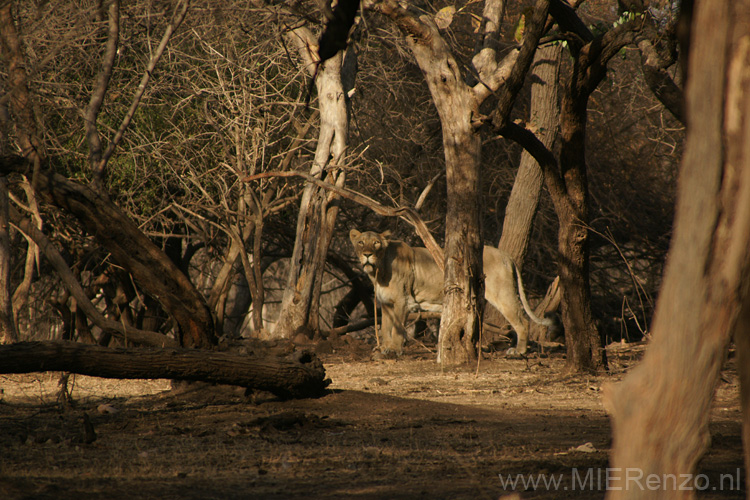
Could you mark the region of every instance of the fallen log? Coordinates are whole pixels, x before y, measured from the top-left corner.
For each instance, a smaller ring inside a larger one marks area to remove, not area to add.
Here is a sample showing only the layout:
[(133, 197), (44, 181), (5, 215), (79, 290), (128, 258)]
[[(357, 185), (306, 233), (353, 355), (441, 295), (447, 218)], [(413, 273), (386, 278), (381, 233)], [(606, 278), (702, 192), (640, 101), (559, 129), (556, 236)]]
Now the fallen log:
[(47, 341), (43, 342), (22, 342), (0, 346), (0, 373), (24, 373), (46, 371), (63, 371), (105, 378), (126, 379), (168, 379), (207, 382), (240, 386), (252, 389), (266, 391), (284, 399), (322, 396), (331, 380), (325, 378), (325, 370), (321, 361), (312, 353), (300, 350), (282, 358), (272, 355), (240, 354), (193, 349), (169, 348), (110, 348), (65, 341)]

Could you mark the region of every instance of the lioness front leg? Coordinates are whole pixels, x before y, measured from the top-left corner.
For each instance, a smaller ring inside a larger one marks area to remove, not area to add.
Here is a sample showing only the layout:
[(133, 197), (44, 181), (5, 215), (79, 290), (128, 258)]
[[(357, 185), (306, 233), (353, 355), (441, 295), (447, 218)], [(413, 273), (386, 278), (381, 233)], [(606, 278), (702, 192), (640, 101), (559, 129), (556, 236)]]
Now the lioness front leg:
[(404, 325), (404, 321), (406, 317), (406, 306), (398, 303), (381, 304), (382, 312), (382, 332), (381, 353), (386, 354), (392, 353), (399, 356), (403, 353), (403, 349), (406, 338), (406, 331)]

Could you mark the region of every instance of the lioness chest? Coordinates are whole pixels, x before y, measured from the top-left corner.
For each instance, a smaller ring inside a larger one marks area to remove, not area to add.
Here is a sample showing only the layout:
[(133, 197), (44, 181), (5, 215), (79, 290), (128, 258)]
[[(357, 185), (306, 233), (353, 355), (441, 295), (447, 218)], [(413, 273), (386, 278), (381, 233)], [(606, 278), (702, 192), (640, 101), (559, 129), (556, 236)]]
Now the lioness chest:
[(443, 293), (443, 273), (435, 263), (428, 251), (424, 248), (407, 248), (409, 252), (404, 252), (405, 248), (399, 249), (391, 263), (391, 271), (387, 280), (382, 280), (375, 284), (376, 295), (380, 302), (386, 304), (397, 304), (405, 302), (405, 307), (411, 311), (425, 311), (438, 312), (442, 311)]

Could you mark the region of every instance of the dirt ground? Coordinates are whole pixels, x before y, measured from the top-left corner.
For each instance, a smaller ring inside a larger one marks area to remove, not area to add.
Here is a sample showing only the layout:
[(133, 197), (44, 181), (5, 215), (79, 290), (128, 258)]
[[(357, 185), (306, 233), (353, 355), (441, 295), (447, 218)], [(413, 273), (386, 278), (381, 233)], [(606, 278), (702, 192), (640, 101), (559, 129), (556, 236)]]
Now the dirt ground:
[[(510, 360), (498, 353), (486, 355), (476, 368), (441, 371), (427, 345), (416, 342), (400, 360), (373, 361), (363, 349), (341, 348), (321, 355), (332, 383), (330, 393), (319, 399), (280, 401), (267, 394), (246, 395), (239, 388), (198, 385), (171, 392), (169, 380), (127, 381), (70, 376), (72, 407), (64, 408), (56, 401), (60, 373), (0, 375), (0, 499), (185, 499), (308, 498), (385, 499), (440, 498), (463, 499), (499, 498), (517, 491), (524, 498), (604, 498), (611, 430), (601, 402), (601, 386), (619, 380), (641, 355), (643, 346), (609, 350), (611, 374), (595, 377), (563, 376), (564, 354), (531, 354), (528, 359)], [(737, 376), (730, 355), (712, 411), (712, 447), (700, 465), (701, 498), (745, 498)]]

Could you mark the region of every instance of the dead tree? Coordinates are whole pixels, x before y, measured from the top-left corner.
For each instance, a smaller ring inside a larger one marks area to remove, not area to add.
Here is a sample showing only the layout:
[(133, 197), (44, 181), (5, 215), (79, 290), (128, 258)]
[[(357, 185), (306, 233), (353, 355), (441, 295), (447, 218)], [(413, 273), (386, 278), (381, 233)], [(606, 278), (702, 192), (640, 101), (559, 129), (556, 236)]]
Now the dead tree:
[(686, 149), (679, 181), (675, 228), (665, 274), (652, 326), (653, 339), (642, 363), (628, 375), (622, 383), (606, 392), (605, 401), (613, 422), (612, 466), (618, 473), (606, 498), (613, 499), (693, 499), (694, 492), (665, 484), (666, 489), (639, 488), (632, 478), (665, 477), (693, 474), (709, 443), (709, 411), (727, 348), (733, 335), (739, 354), (737, 364), (740, 373), (746, 467), (750, 467), (750, 239), (750, 122), (750, 95), (745, 91), (750, 80), (750, 44), (746, 27), (750, 17), (750, 2), (696, 0), (695, 4), (686, 103), (688, 128)]
[(110, 199), (104, 187), (107, 164), (132, 120), (154, 69), (171, 36), (185, 17), (188, 3), (184, 2), (178, 4), (161, 40), (146, 68), (127, 112), (107, 148), (103, 150), (96, 124), (116, 56), (119, 33), (119, 2), (113, 1), (109, 7), (108, 42), (103, 56), (101, 72), (98, 76), (85, 117), (93, 179), (89, 187), (69, 179), (54, 172), (55, 158), (45, 158), (32, 110), (32, 94), (29, 90), (25, 58), (11, 3), (7, 2), (0, 6), (0, 47), (10, 75), (10, 100), (18, 142), (23, 156), (11, 156), (0, 158), (0, 174), (20, 173), (31, 178), (35, 192), (79, 219), (86, 229), (143, 288), (150, 295), (158, 300), (179, 326), (180, 343), (192, 347), (206, 347), (215, 343), (213, 318), (205, 300), (178, 266), (140, 230), (138, 226)]

